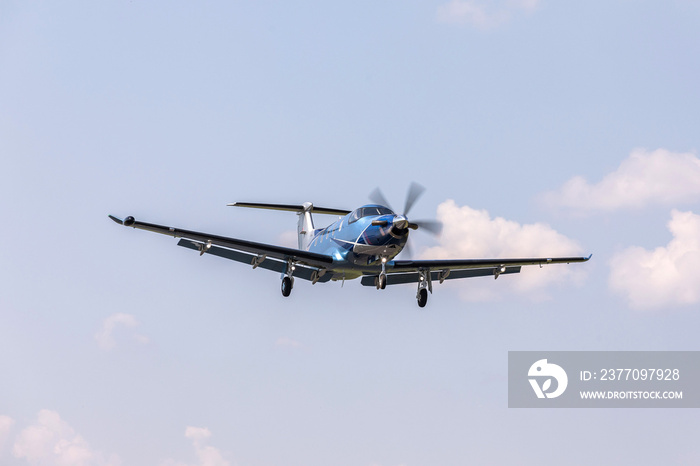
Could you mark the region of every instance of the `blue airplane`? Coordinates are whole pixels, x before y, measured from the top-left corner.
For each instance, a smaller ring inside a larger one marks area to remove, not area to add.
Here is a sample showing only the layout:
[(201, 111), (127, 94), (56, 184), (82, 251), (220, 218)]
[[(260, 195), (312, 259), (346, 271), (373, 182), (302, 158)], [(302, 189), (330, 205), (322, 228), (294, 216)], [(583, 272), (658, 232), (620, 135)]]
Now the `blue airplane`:
[[(408, 212), (425, 189), (414, 182), (410, 187), (403, 212), (400, 216), (392, 210), (378, 188), (369, 196), (374, 203), (365, 205), (352, 211), (314, 206), (310, 201), (300, 205), (236, 202), (228, 206), (288, 211), (298, 214), (298, 249), (284, 247), (137, 221), (131, 216), (122, 219), (109, 215), (112, 220), (121, 225), (181, 238), (177, 245), (198, 251), (200, 255), (209, 254), (277, 272), (281, 274), (281, 293), (286, 297), (290, 295), (296, 277), (314, 283), (361, 278), (361, 285), (384, 289), (388, 285), (417, 283), (416, 299), (420, 307), (424, 307), (433, 288), (433, 281), (441, 284), (446, 280), (493, 275), (496, 279), (501, 275), (519, 273), (522, 266), (580, 262), (586, 262), (590, 257), (466, 259), (446, 260), (393, 260), (406, 247), (410, 230), (422, 229), (438, 235), (443, 225), (436, 221), (409, 221)], [(312, 213), (340, 216), (338, 220), (323, 229), (315, 228)]]

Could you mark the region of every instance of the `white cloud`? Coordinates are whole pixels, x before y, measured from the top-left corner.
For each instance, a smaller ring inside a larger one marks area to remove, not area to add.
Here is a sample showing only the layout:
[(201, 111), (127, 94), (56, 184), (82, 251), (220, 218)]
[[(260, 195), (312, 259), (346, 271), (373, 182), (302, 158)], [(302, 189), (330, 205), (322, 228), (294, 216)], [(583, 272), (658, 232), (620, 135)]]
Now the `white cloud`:
[(453, 0), (438, 7), (437, 14), (438, 21), (446, 23), (469, 24), (482, 28), (489, 28), (497, 26), (508, 21), (513, 13), (518, 10), (533, 11), (537, 6), (540, 0), (515, 0), (495, 2), (491, 2), (475, 0)]
[(2, 452), (6, 441), (12, 428), (14, 421), (10, 416), (0, 415), (0, 452)]
[[(424, 259), (510, 258), (534, 257), (580, 256), (583, 249), (574, 241), (559, 233), (544, 223), (522, 224), (499, 217), (492, 218), (486, 210), (477, 210), (467, 206), (460, 207), (452, 200), (448, 200), (438, 206), (438, 219), (443, 222), (443, 231), (438, 240), (440, 245), (427, 249), (420, 257)], [(544, 298), (543, 289), (552, 283), (566, 281), (579, 281), (585, 272), (582, 264), (558, 264), (541, 267), (533, 266), (523, 267), (521, 273), (512, 277), (506, 276), (499, 278), (495, 284), (488, 285), (480, 278), (459, 280), (459, 287), (467, 291), (464, 295), (468, 300), (483, 300), (492, 299), (506, 289), (510, 288), (518, 292), (530, 293), (533, 297)]]
[(610, 262), (611, 271), (609, 285), (611, 289), (626, 296), (631, 307), (638, 309), (650, 309), (670, 305), (686, 305), (700, 302), (700, 216), (691, 212), (681, 212), (673, 209), (668, 227), (674, 238), (664, 247), (658, 247), (652, 251), (639, 247), (630, 247), (615, 255)]
[(117, 457), (113, 456), (107, 461), (101, 453), (92, 450), (86, 440), (64, 421), (60, 417), (55, 411), (41, 410), (38, 414), (36, 423), (22, 430), (15, 442), (13, 448), (13, 454), (16, 458), (26, 460), (29, 465), (54, 466), (116, 466), (121, 463)]
[(559, 190), (545, 194), (544, 200), (551, 205), (571, 208), (581, 211), (611, 211), (624, 208), (640, 208), (650, 204), (669, 205), (680, 202), (700, 201), (700, 159), (692, 153), (675, 153), (661, 148), (651, 152), (641, 149), (636, 149), (627, 157), (616, 170), (608, 174), (598, 184), (589, 184), (587, 180), (579, 176), (573, 178), (566, 182)]
[(185, 437), (191, 440), (194, 447), (198, 462), (194, 465), (188, 465), (185, 463), (168, 460), (161, 462), (161, 466), (230, 466), (230, 462), (225, 460), (220, 450), (206, 444), (212, 433), (206, 428), (188, 426), (185, 431)]
[[(117, 326), (123, 326), (129, 328), (134, 328), (140, 325), (139, 323), (133, 315), (124, 313), (115, 313), (106, 318), (103, 322), (101, 329), (94, 335), (101, 349), (109, 350), (115, 347), (116, 343), (113, 333)], [(133, 332), (132, 336), (136, 341), (142, 344), (145, 344), (149, 342), (148, 337)]]

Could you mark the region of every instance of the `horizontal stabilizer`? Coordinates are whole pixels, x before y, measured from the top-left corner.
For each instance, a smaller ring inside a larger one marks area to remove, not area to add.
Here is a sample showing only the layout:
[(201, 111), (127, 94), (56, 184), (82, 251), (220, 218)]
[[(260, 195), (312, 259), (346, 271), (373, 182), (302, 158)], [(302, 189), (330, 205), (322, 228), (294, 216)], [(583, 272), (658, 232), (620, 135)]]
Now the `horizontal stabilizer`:
[(308, 205), (310, 205), (309, 212), (317, 214), (323, 214), (341, 216), (348, 215), (351, 211), (347, 210), (319, 207), (310, 204), (302, 205), (282, 204), (254, 203), (240, 202), (232, 203), (226, 205), (230, 206), (253, 208), (275, 210), (299, 212), (304, 212), (307, 208)]

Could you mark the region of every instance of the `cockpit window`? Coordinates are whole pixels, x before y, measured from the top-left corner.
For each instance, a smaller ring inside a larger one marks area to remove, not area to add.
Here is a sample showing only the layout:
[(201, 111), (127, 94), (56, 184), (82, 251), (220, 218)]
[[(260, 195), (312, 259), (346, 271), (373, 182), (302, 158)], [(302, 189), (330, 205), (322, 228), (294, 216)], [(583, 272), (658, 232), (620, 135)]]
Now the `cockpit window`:
[(389, 214), (393, 214), (393, 213), (390, 209), (383, 207), (367, 207), (363, 208), (363, 212), (364, 210), (362, 217), (368, 216), (372, 216)]
[(364, 217), (371, 216), (385, 215), (394, 213), (390, 209), (383, 207), (363, 207), (357, 209), (351, 213), (348, 223), (353, 223), (359, 219)]

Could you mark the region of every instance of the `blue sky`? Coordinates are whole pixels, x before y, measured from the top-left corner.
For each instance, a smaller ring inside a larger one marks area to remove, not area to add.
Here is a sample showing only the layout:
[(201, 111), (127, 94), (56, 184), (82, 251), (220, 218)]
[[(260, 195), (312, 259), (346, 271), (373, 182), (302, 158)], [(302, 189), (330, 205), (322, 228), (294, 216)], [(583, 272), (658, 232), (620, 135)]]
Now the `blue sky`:
[[(590, 2), (440, 0), (334, 3), (312, 2), (0, 2), (0, 214), (4, 221), (0, 259), (0, 463), (11, 465), (397, 465), (526, 464), (697, 464), (697, 414), (691, 410), (508, 410), (506, 352), (516, 350), (697, 350), (700, 294), (700, 162), (697, 153), (700, 122), (699, 3), (695, 0)], [(437, 287), (426, 309), (416, 307), (413, 286), (395, 286), (381, 292), (355, 283), (296, 286), (290, 298), (280, 296), (278, 275), (177, 248), (173, 239), (117, 227), (107, 213), (269, 243), (287, 242), (296, 220), (293, 214), (236, 210), (225, 205), (235, 201), (302, 203), (349, 209), (363, 204), (376, 185), (397, 206), (414, 179), (429, 188), (411, 215), (442, 218), (447, 228), (439, 240), (417, 233), (412, 238), (415, 255), (453, 257), (564, 253), (595, 254), (587, 264), (536, 269), (518, 276), (455, 282)]]

